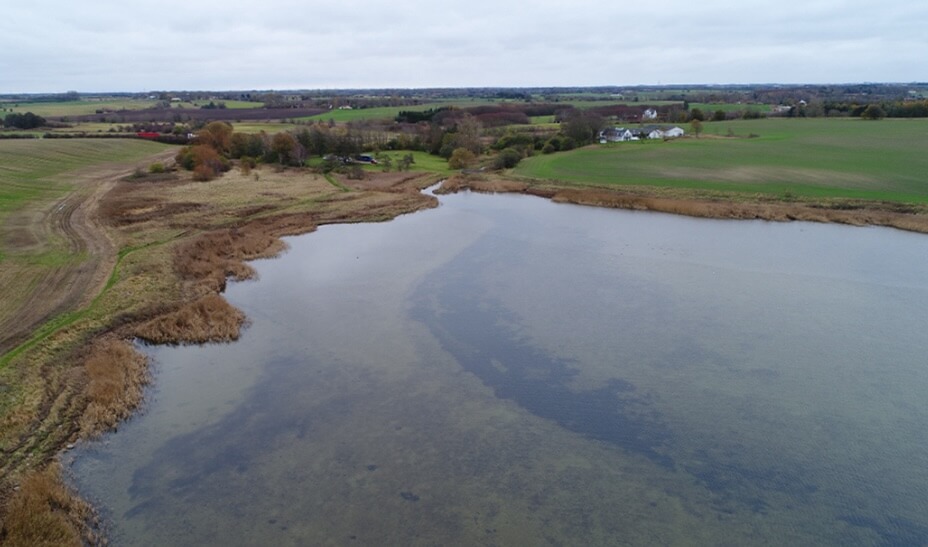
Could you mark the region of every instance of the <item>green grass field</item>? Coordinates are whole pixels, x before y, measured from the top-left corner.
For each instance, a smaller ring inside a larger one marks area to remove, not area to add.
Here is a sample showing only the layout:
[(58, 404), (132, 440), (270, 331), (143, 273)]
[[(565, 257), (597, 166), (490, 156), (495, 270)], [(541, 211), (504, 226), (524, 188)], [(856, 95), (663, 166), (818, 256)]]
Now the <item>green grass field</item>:
[(76, 170), (100, 164), (131, 161), (149, 156), (165, 149), (166, 145), (139, 140), (69, 139), (63, 140), (29, 139), (25, 140), (0, 140), (0, 222), (5, 214), (38, 199), (53, 199), (66, 193), (71, 187), (65, 175)]
[[(126, 98), (99, 99), (92, 99), (73, 101), (51, 102), (0, 102), (0, 117), (10, 113), (20, 113), (31, 112), (44, 117), (78, 116), (94, 114), (98, 110), (139, 110), (153, 107), (159, 102), (155, 100)], [(223, 102), (228, 109), (260, 108), (264, 103), (232, 100), (217, 100), (212, 101), (216, 103)], [(191, 109), (199, 108), (209, 103), (209, 100), (200, 100), (193, 102), (184, 102), (172, 104), (172, 108)]]
[(74, 116), (94, 114), (98, 109), (121, 110), (125, 109), (129, 110), (149, 108), (155, 105), (157, 101), (151, 100), (130, 99), (85, 100), (56, 102), (38, 102), (34, 103), (24, 102), (6, 102), (0, 103), (1, 114), (16, 113), (32, 112), (40, 116), (47, 117)]
[[(421, 151), (386, 151), (381, 154), (391, 157), (393, 169), (394, 170), (402, 157), (408, 154), (413, 154), (414, 162), (410, 167), (410, 172), (427, 172), (439, 174), (449, 174), (453, 172), (448, 166), (447, 160)], [(305, 162), (308, 167), (319, 167), (323, 162), (322, 158), (315, 156)], [(365, 171), (380, 172), (384, 169), (382, 164), (376, 165), (361, 165)], [(368, 151), (369, 154), (376, 155), (372, 152)]]
[[(886, 120), (871, 122), (854, 119), (764, 119), (760, 120), (704, 123), (703, 138), (689, 137), (672, 141), (646, 141), (589, 146), (582, 149), (525, 159), (514, 171), (516, 175), (582, 185), (631, 185), (816, 198), (847, 198), (928, 204), (928, 120)], [(730, 129), (737, 137), (727, 138)], [(682, 125), (690, 133), (690, 125)], [(746, 138), (753, 133), (758, 138)]]
[[(453, 171), (448, 167), (448, 162), (443, 158), (419, 151), (389, 151), (383, 153), (390, 157), (393, 161), (394, 168), (402, 157), (408, 154), (413, 154), (414, 162), (410, 167), (410, 171), (424, 171), (442, 174), (448, 174)], [(372, 169), (377, 170), (378, 166), (373, 166)]]

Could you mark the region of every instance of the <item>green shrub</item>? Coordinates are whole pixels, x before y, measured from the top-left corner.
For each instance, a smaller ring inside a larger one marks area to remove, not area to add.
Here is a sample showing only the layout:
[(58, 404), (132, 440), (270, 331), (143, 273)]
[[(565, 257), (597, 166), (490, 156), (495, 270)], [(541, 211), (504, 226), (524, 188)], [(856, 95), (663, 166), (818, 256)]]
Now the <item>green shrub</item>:
[(458, 148), (454, 150), (449, 159), (449, 167), (452, 169), (465, 169), (471, 165), (476, 159), (476, 157), (473, 152), (465, 148)]
[(515, 167), (521, 160), (523, 156), (519, 151), (512, 148), (506, 148), (499, 153), (494, 160), (493, 167), (496, 169), (507, 169)]

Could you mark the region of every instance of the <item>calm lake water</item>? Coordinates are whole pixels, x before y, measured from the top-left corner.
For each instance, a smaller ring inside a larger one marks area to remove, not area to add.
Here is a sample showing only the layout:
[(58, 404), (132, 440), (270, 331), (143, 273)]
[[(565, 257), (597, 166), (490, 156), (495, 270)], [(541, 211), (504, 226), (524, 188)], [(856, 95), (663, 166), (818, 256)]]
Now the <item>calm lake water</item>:
[(116, 545), (924, 545), (928, 539), (928, 237), (889, 229), (700, 219), (562, 205), (527, 196), (461, 194), (443, 197), (441, 207), (380, 224), (330, 226), (288, 241), (292, 249), (278, 259), (254, 262), (260, 280), (230, 285), (227, 295), (253, 322), (237, 344), (151, 349), (156, 379), (144, 412), (101, 440), (72, 451), (71, 473), (80, 491), (101, 506)]

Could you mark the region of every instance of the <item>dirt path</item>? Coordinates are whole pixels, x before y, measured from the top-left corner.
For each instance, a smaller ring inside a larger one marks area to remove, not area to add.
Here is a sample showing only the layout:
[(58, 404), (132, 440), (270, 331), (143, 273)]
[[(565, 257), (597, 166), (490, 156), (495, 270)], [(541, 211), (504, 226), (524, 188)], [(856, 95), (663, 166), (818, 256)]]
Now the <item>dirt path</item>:
[[(37, 241), (59, 240), (57, 247), (71, 258), (58, 265), (29, 269), (13, 274), (32, 276), (24, 293), (17, 295), (12, 309), (6, 309), (0, 319), (0, 355), (24, 342), (41, 324), (58, 315), (88, 305), (102, 289), (115, 265), (117, 251), (98, 217), (98, 206), (101, 198), (114, 187), (118, 180), (131, 172), (132, 165), (118, 164), (103, 168), (97, 167), (69, 175), (69, 179), (75, 186), (75, 190), (63, 199), (43, 211), (26, 212), (13, 222), (19, 225), (20, 249), (30, 247)], [(153, 157), (150, 161), (162, 161), (173, 155), (170, 150)]]

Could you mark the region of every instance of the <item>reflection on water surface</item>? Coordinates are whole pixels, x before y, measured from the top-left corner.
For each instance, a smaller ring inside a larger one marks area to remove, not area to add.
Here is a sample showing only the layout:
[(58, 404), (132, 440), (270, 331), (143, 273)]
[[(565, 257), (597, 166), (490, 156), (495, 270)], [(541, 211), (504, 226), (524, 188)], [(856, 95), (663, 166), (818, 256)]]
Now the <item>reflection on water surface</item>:
[(153, 349), (157, 377), (145, 412), (102, 441), (80, 449), (72, 467), (77, 485), (103, 508), (117, 545), (230, 544), (584, 544), (840, 544), (915, 545), (928, 543), (928, 442), (925, 436), (928, 339), (921, 332), (928, 319), (928, 237), (888, 230), (821, 225), (712, 221), (552, 204), (534, 197), (465, 195), (445, 197), (441, 208), (374, 225), (332, 226), (290, 241), (292, 249), (280, 259), (256, 262), (261, 281), (230, 285), (229, 297), (253, 322), (239, 344)]

